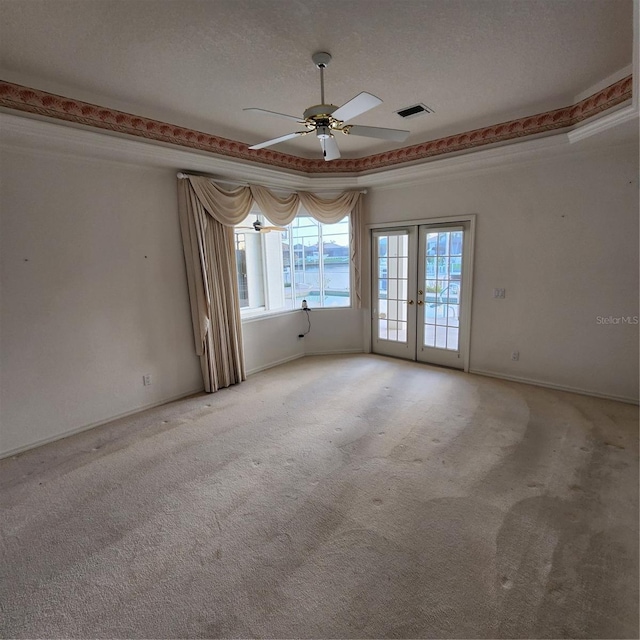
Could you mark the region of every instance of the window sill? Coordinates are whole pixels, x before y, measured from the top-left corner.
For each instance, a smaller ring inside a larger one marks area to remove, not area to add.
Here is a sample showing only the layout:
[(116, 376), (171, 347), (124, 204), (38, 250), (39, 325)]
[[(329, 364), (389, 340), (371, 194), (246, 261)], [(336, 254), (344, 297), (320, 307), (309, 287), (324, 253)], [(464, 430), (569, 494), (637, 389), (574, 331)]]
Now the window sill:
[(241, 320), (242, 324), (249, 323), (264, 319), (287, 315), (294, 313), (301, 309), (287, 309), (285, 310), (263, 311), (259, 311), (249, 312), (245, 315), (241, 315)]
[[(241, 314), (241, 324), (247, 324), (264, 319), (288, 315), (302, 311), (302, 307), (295, 309), (280, 310), (270, 311), (256, 312), (242, 316)], [(348, 310), (355, 308), (352, 305), (347, 307), (309, 307), (308, 311), (319, 312), (325, 311)]]

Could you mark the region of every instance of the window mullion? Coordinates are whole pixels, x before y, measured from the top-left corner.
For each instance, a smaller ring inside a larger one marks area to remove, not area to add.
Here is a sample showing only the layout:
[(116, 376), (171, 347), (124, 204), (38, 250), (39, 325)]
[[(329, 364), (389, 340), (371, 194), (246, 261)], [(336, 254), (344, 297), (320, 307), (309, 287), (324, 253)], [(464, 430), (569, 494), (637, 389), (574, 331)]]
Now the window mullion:
[(323, 230), (323, 225), (318, 222), (318, 254), (319, 276), (319, 306), (324, 306), (323, 302), (325, 299), (325, 294), (324, 287), (325, 289), (324, 268), (324, 255)]
[[(268, 284), (268, 264), (266, 252), (266, 241), (265, 234), (259, 233), (260, 249), (260, 253), (262, 265), (262, 286), (263, 290), (264, 306), (267, 311), (271, 309), (270, 298), (270, 290)], [(262, 215), (261, 217), (262, 221), (264, 222)]]

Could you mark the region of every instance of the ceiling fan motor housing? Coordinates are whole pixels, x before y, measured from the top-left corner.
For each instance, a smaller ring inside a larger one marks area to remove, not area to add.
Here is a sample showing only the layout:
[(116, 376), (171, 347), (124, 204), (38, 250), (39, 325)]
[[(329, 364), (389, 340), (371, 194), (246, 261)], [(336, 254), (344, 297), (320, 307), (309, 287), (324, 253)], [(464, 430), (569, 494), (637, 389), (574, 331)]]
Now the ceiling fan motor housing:
[(302, 117), (306, 120), (312, 120), (329, 119), (332, 113), (337, 110), (338, 107), (335, 105), (329, 105), (322, 104), (318, 105), (315, 105), (305, 110)]
[(315, 105), (309, 108), (304, 112), (303, 116), (306, 122), (306, 126), (312, 131), (315, 131), (317, 138), (321, 140), (333, 137), (332, 130), (341, 129), (342, 122), (334, 118), (330, 115), (338, 108), (336, 105), (328, 105), (322, 104), (320, 105)]

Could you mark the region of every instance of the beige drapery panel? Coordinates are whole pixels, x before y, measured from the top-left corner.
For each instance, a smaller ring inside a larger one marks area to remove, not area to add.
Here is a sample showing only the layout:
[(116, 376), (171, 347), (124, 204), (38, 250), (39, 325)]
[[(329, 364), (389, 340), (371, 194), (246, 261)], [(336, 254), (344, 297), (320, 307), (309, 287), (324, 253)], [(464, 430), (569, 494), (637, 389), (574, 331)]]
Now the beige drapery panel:
[(178, 184), (180, 222), (185, 256), (196, 351), (200, 358), (206, 392), (212, 392), (245, 379), (239, 300), (237, 281), (233, 227), (246, 218), (255, 202), (268, 220), (274, 225), (286, 225), (293, 221), (301, 206), (313, 217), (323, 223), (335, 223), (350, 214), (350, 252), (354, 270), (353, 294), (356, 306), (361, 307), (360, 272), (361, 264), (360, 227), (362, 219), (360, 192), (345, 192), (334, 198), (322, 198), (309, 192), (295, 192), (283, 197), (276, 196), (267, 188), (256, 185), (225, 189), (202, 176), (185, 176)]
[(180, 180), (178, 186), (180, 223), (184, 250), (196, 352), (200, 357), (204, 385), (207, 392), (213, 392), (246, 379), (241, 329), (240, 307), (237, 283), (234, 237), (233, 228), (223, 225), (212, 217), (187, 180)]

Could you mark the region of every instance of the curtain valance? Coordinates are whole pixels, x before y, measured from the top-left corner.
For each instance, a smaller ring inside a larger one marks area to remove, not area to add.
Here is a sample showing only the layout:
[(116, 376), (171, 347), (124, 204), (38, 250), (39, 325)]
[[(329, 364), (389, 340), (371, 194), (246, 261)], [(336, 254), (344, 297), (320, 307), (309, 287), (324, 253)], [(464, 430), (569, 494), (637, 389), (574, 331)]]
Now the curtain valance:
[(281, 227), (292, 222), (302, 207), (304, 211), (320, 222), (326, 224), (337, 223), (346, 216), (350, 215), (350, 254), (353, 271), (352, 294), (356, 308), (361, 308), (361, 239), (362, 201), (360, 191), (346, 191), (333, 198), (324, 198), (312, 193), (303, 191), (291, 193), (285, 196), (278, 196), (266, 187), (254, 184), (227, 189), (220, 186), (207, 177), (183, 174), (184, 181), (190, 185), (192, 195), (215, 220), (226, 227), (233, 227), (245, 220), (255, 203), (270, 223)]
[(357, 191), (347, 191), (334, 198), (322, 198), (310, 192), (294, 192), (282, 197), (278, 196), (265, 187), (257, 185), (227, 189), (221, 187), (208, 178), (188, 175), (187, 177), (201, 203), (212, 217), (225, 226), (235, 226), (247, 218), (254, 201), (269, 222), (275, 225), (286, 225), (292, 222), (298, 213), (301, 206), (313, 217), (320, 222), (327, 224), (336, 223), (353, 211), (361, 193)]

